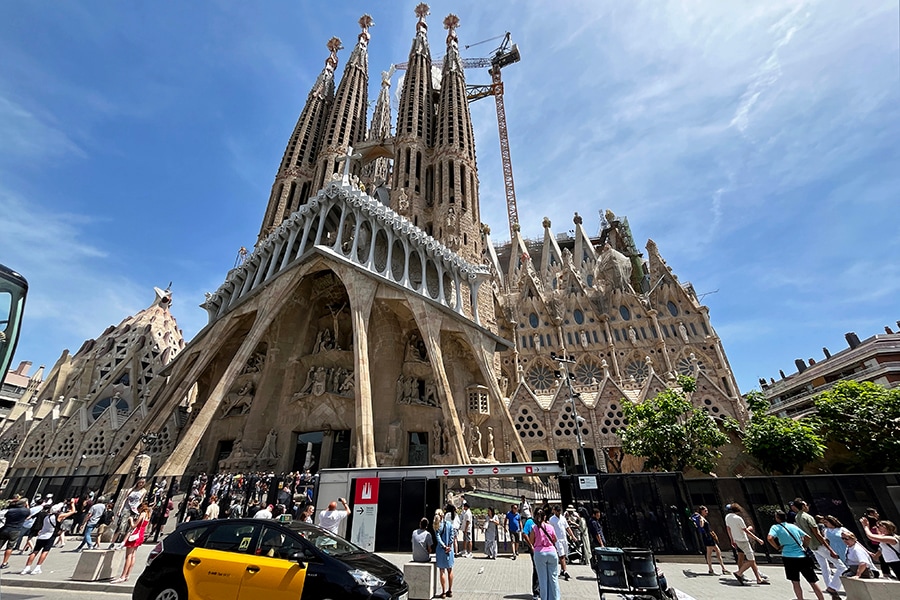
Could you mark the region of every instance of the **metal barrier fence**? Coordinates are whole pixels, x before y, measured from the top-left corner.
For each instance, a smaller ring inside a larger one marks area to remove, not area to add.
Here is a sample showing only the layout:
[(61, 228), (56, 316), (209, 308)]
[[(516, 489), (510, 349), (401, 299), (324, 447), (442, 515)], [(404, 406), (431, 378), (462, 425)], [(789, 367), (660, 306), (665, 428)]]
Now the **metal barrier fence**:
[[(774, 521), (774, 510), (787, 510), (790, 501), (800, 496), (809, 504), (811, 515), (835, 515), (848, 529), (863, 537), (858, 521), (868, 507), (876, 508), (884, 518), (900, 520), (900, 473), (878, 473), (870, 474), (684, 479), (681, 473), (641, 473), (637, 474), (606, 474), (563, 478), (561, 485), (563, 503), (579, 502), (588, 507), (598, 504), (603, 512), (603, 524), (608, 546), (649, 548), (658, 554), (694, 554), (703, 552), (703, 545), (690, 518), (697, 506), (704, 505), (709, 509), (708, 519), (726, 551), (729, 539), (724, 523), (725, 505), (736, 501), (743, 507), (745, 520), (763, 540)], [(759, 550), (772, 561), (780, 558), (767, 545)]]

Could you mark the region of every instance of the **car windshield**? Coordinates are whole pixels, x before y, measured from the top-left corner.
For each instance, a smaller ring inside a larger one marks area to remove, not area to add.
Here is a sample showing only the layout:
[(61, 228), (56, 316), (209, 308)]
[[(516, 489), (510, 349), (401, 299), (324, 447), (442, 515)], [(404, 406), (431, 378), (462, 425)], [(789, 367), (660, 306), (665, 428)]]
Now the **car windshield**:
[(365, 553), (365, 550), (351, 543), (346, 540), (321, 529), (308, 528), (304, 528), (297, 531), (301, 536), (314, 545), (317, 549), (330, 556), (337, 557), (352, 554)]

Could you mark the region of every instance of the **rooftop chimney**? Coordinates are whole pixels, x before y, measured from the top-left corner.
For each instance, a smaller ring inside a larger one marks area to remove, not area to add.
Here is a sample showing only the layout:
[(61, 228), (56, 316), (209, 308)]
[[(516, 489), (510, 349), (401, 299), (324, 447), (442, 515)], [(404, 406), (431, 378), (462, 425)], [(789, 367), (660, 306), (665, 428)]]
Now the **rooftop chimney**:
[(850, 348), (854, 349), (860, 345), (860, 341), (857, 334), (854, 332), (845, 333), (845, 338)]
[(786, 376), (783, 370), (780, 369), (779, 372), (781, 379), (785, 379), (786, 377)]
[(809, 366), (812, 366), (816, 364), (816, 362), (813, 358), (809, 358), (808, 360)]
[(798, 358), (799, 359), (795, 359), (795, 365), (798, 371), (798, 373), (802, 373), (803, 372), (807, 369), (807, 365), (806, 364), (803, 360)]
[(889, 326), (885, 326), (884, 329), (886, 334), (890, 334), (889, 335), (894, 333)]
[(823, 353), (826, 358), (827, 359), (831, 358), (831, 354), (827, 347), (822, 347)]
[(766, 389), (768, 386), (768, 384), (764, 378), (759, 378), (758, 381), (760, 385), (761, 389)]

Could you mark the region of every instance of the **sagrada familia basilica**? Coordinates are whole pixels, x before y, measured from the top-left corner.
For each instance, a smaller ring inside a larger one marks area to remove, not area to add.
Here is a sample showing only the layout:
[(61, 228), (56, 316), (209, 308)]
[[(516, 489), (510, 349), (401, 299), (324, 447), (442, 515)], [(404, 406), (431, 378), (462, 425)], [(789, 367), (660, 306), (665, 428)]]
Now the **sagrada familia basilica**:
[[(1, 438), (17, 448), (6, 477), (66, 475), (77, 461), (82, 474), (130, 473), (138, 456), (150, 456), (149, 474), (172, 476), (187, 472), (262, 469), (280, 471), (328, 467), (483, 463), (540, 460), (579, 461), (578, 437), (583, 438), (587, 463), (605, 472), (629, 466), (616, 432), (624, 425), (622, 403), (638, 403), (675, 383), (677, 374), (693, 375), (699, 384), (691, 399), (715, 416), (746, 420), (746, 412), (721, 342), (691, 285), (680, 282), (650, 239), (643, 254), (635, 245), (627, 219), (607, 211), (593, 236), (575, 212), (573, 234), (556, 235), (545, 218), (543, 239), (524, 239), (516, 229), (510, 242), (496, 247), (481, 219), (475, 145), (454, 14), (445, 18), (445, 53), (438, 81), (431, 56), (426, 5), (420, 4), (396, 116), (391, 114), (389, 75), (384, 75), (371, 118), (368, 114), (370, 16), (360, 19), (361, 30), (337, 81), (341, 40), (331, 38), (325, 63), (306, 100), (278, 167), (255, 248), (202, 303), (210, 322), (186, 345), (170, 312), (171, 292), (158, 289), (152, 305), (58, 360), (26, 413), (5, 423)], [(554, 356), (569, 355), (573, 399)]]

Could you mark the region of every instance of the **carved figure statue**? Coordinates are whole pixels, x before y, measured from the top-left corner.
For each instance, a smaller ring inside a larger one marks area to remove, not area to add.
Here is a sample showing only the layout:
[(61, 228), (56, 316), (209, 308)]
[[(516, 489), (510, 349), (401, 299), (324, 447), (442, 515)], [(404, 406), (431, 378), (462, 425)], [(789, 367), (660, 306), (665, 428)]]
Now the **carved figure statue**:
[(586, 348), (588, 344), (588, 340), (586, 332), (582, 329), (579, 333), (579, 336), (581, 344), (584, 348)]
[(629, 338), (632, 343), (636, 343), (637, 341), (637, 335), (636, 331), (633, 326), (628, 328), (628, 334)]
[(353, 396), (355, 391), (355, 371), (347, 371), (342, 383), (341, 384), (339, 390), (339, 394), (342, 395)]
[(343, 303), (336, 311), (331, 307), (328, 308), (332, 315), (333, 327), (333, 344), (334, 344), (332, 349), (340, 350), (339, 343), (339, 323), (338, 318), (339, 314), (343, 311), (346, 306), (346, 303)]
[(433, 456), (437, 457), (444, 454), (442, 446), (442, 442), (443, 440), (440, 422), (436, 420), (433, 425), (432, 437), (433, 441)]
[(223, 416), (228, 416), (232, 414), (246, 414), (250, 409), (255, 392), (255, 384), (253, 380), (243, 382), (241, 387), (228, 393), (223, 402), (221, 410)]
[(410, 205), (406, 191), (406, 188), (400, 188), (398, 195), (398, 211), (402, 214), (409, 210)]
[(487, 429), (488, 434), (487, 447), (487, 451), (486, 458), (491, 461), (495, 461), (495, 449), (493, 427), (488, 426)]
[(306, 395), (312, 392), (313, 387), (315, 380), (315, 376), (316, 368), (312, 366), (309, 370), (306, 381), (304, 385), (299, 392), (300, 395)]
[(317, 367), (314, 377), (314, 382), (312, 390), (312, 394), (316, 396), (320, 396), (326, 392), (327, 378), (327, 370), (323, 367)]
[(470, 457), (474, 459), (479, 459), (483, 458), (482, 447), (481, 448), (482, 436), (480, 429), (477, 424), (471, 423), (471, 438)]
[(680, 335), (685, 343), (689, 343), (689, 339), (687, 329), (684, 324), (683, 322), (679, 322), (679, 327), (678, 327)]
[(276, 461), (278, 457), (277, 450), (277, 432), (273, 427), (268, 433), (263, 447), (257, 456), (258, 460), (263, 463), (270, 463)]
[(540, 350), (541, 346), (542, 346), (541, 341), (541, 337), (539, 334), (535, 333), (533, 336), (533, 343), (535, 350)]

